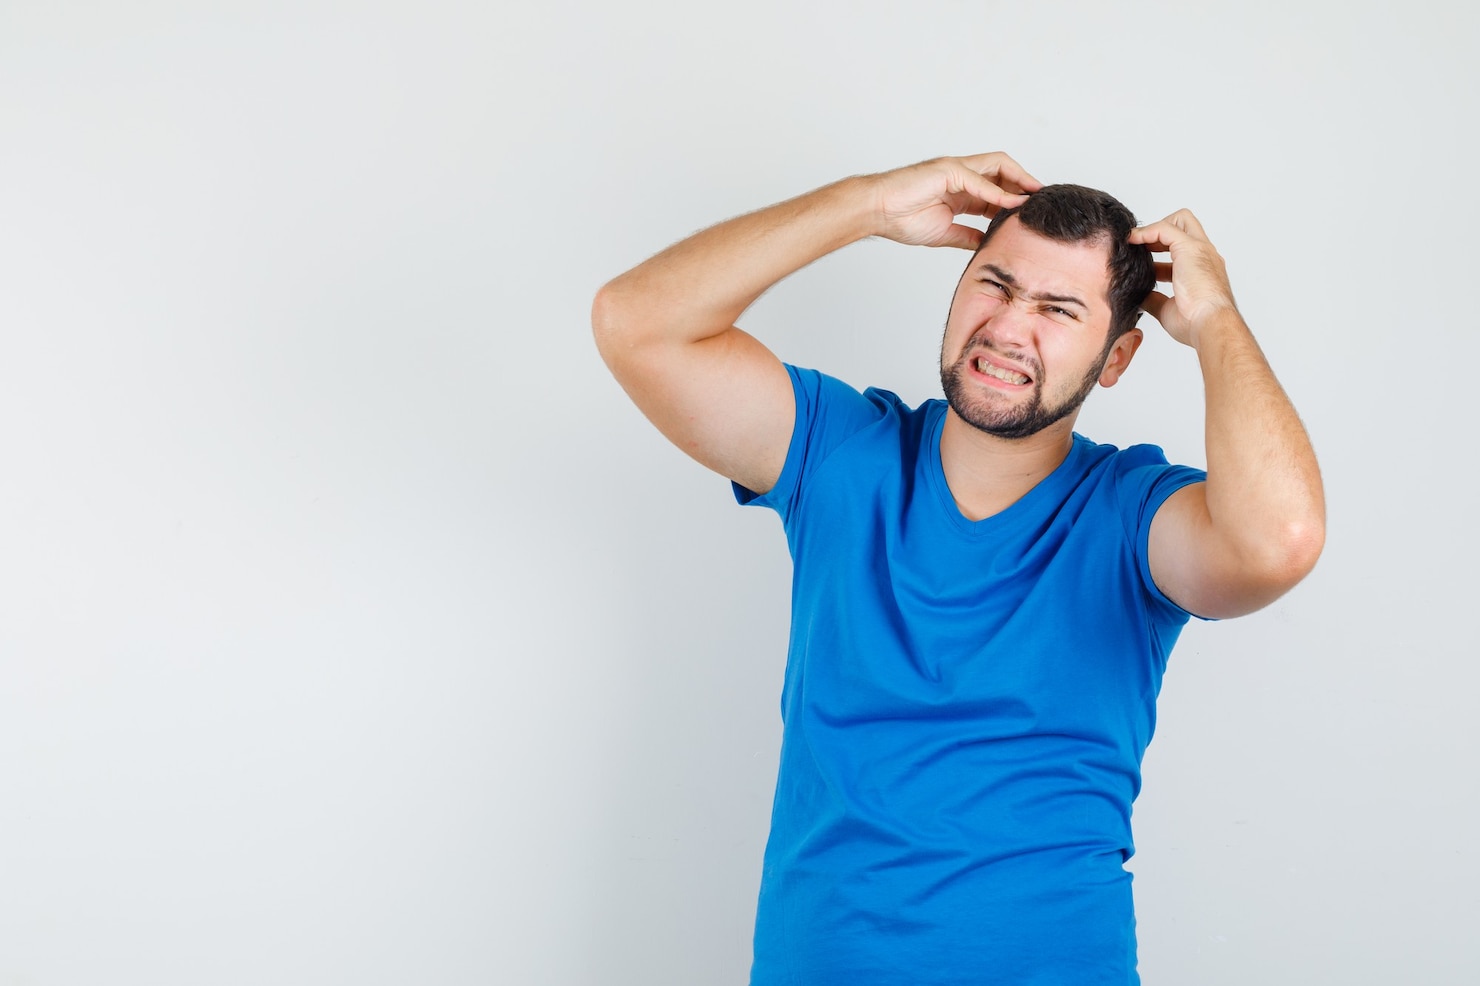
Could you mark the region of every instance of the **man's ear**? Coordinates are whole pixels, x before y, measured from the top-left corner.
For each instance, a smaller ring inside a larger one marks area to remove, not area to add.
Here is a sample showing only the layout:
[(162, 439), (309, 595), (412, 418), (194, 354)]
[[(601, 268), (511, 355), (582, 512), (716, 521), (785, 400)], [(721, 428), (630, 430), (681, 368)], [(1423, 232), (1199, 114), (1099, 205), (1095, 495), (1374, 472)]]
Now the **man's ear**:
[(1111, 387), (1117, 382), (1126, 370), (1143, 339), (1143, 331), (1138, 328), (1132, 328), (1120, 336), (1113, 344), (1099, 378), (1100, 386)]

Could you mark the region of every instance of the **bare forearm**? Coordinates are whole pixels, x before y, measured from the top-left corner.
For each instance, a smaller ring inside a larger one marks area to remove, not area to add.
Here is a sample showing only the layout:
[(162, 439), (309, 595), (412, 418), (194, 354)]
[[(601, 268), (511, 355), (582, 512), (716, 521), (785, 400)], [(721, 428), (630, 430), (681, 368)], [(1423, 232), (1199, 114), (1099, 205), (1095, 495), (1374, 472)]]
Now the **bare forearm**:
[(723, 222), (674, 245), (610, 282), (598, 296), (596, 322), (598, 338), (618, 336), (629, 345), (644, 342), (695, 342), (718, 334), (729, 328), (752, 303), (777, 282), (823, 256), (875, 232), (873, 193), (868, 179), (855, 176), (767, 208)]
[(1324, 505), (1322, 484), (1313, 449), (1297, 413), (1275, 377), (1251, 332), (1236, 311), (1230, 309), (1214, 316), (1197, 331), (1197, 351), (1204, 378), (1206, 403), (1207, 507), (1212, 525), (1256, 566), (1276, 573), (1283, 569), (1308, 569), (1319, 555), (1324, 535)]

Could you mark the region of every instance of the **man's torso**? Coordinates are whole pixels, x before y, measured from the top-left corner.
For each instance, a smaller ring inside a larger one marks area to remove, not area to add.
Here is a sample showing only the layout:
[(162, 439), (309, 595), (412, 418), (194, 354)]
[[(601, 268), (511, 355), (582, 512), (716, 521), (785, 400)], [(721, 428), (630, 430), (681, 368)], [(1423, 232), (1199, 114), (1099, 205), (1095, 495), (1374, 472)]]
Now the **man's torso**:
[(1129, 816), (1167, 654), (1187, 616), (1154, 590), (1144, 567), (1145, 528), (1162, 498), (1202, 473), (1167, 465), (1157, 449), (1119, 451), (1078, 438), (1063, 465), (1013, 506), (982, 521), (969, 521), (956, 509), (940, 468), (938, 450), (943, 407), (935, 401), (912, 411), (887, 392), (858, 393), (822, 375), (792, 369), (798, 404), (797, 430), (778, 487), (757, 501), (781, 513), (794, 559), (793, 622), (783, 698), (783, 748), (758, 910), (753, 983), (892, 982), (1135, 982), (1135, 946), (1129, 875), (1121, 866), (1132, 851)]

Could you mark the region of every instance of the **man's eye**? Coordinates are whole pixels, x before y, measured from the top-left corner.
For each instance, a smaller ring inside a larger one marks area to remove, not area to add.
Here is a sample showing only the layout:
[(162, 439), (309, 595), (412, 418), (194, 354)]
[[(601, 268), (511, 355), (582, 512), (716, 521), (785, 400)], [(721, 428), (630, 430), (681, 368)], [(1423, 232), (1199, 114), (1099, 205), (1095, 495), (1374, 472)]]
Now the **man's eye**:
[(1062, 315), (1074, 320), (1078, 320), (1078, 317), (1075, 313), (1059, 307), (1051, 306), (1047, 309), (1052, 314)]
[(981, 278), (981, 282), (991, 288), (996, 290), (998, 292), (1005, 294), (1006, 290), (1002, 284), (988, 278)]

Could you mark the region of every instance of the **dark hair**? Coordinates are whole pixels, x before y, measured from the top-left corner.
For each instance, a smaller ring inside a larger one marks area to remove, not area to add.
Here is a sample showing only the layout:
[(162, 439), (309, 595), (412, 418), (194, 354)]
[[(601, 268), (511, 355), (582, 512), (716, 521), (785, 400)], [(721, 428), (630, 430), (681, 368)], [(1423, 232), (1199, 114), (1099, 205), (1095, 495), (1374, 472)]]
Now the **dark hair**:
[(1128, 243), (1127, 237), (1136, 224), (1133, 214), (1120, 202), (1105, 192), (1073, 184), (1047, 185), (1030, 195), (1024, 205), (999, 211), (990, 222), (981, 244), (983, 248), (1006, 219), (1015, 215), (1027, 229), (1053, 240), (1070, 243), (1107, 240), (1109, 248), (1107, 297), (1111, 307), (1111, 318), (1107, 344), (1136, 325), (1142, 302), (1156, 285), (1155, 270), (1149, 247)]

